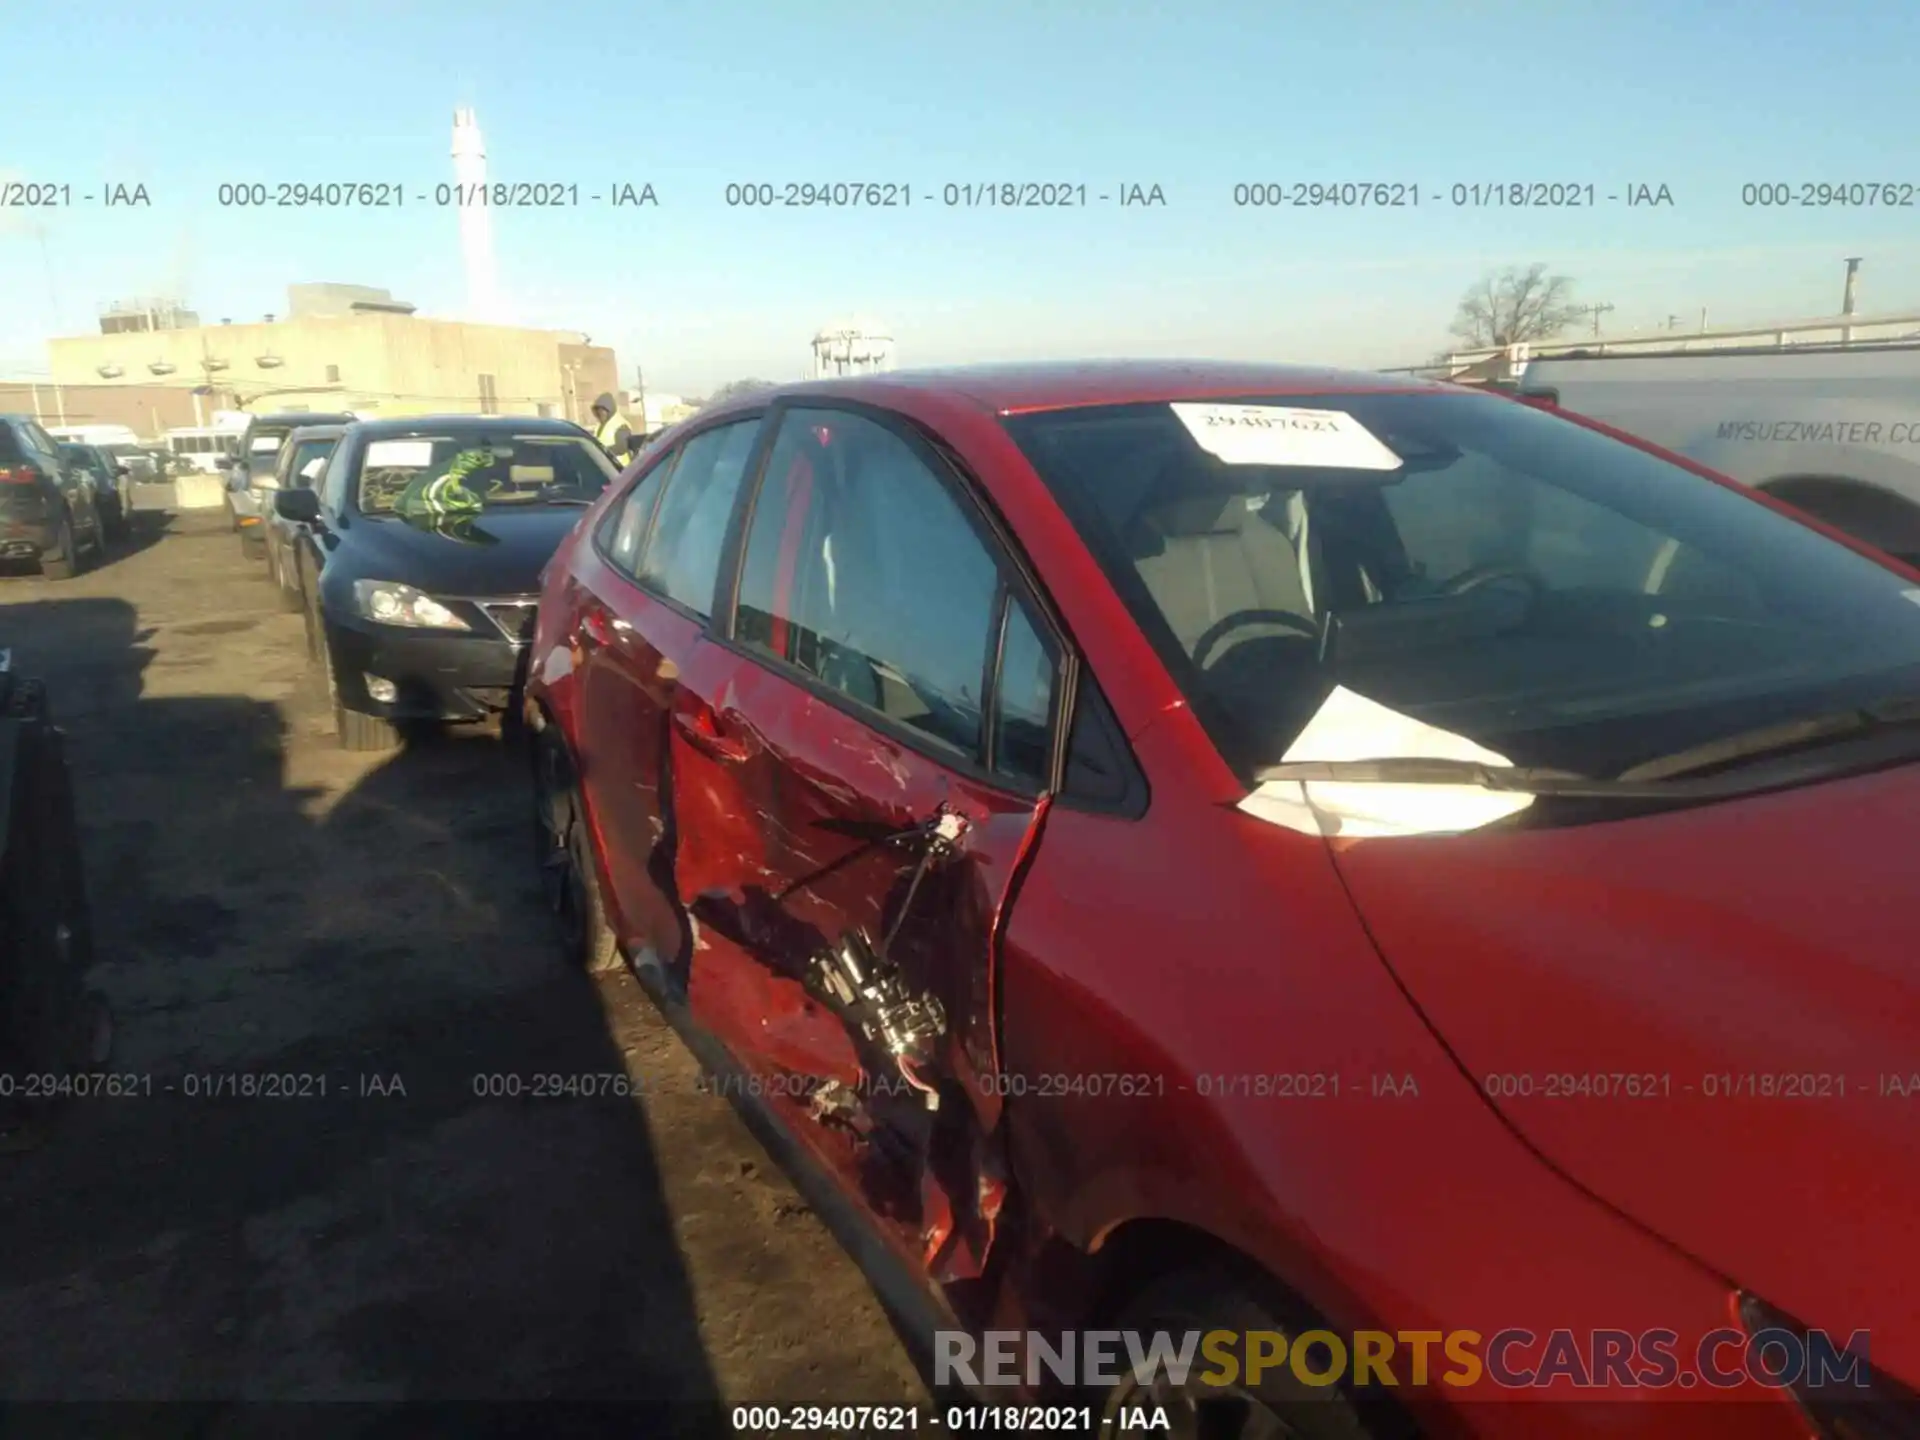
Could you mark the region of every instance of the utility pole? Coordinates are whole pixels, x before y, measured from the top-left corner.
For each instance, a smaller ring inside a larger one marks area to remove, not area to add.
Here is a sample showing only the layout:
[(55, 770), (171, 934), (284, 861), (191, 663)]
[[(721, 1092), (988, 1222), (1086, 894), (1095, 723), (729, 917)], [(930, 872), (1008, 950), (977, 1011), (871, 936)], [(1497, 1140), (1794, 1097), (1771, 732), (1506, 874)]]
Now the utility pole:
[(1583, 312), (1591, 315), (1591, 333), (1596, 339), (1600, 333), (1600, 319), (1603, 314), (1612, 312), (1616, 307), (1610, 303), (1598, 303), (1577, 307)]

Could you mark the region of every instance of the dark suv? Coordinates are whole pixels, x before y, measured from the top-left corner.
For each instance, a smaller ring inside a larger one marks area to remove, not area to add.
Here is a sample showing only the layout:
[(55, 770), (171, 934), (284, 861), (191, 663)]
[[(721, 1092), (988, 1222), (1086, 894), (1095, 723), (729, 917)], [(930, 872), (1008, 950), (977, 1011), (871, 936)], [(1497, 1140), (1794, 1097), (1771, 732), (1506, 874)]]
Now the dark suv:
[(36, 561), (49, 579), (69, 579), (81, 571), (83, 554), (97, 559), (104, 553), (105, 531), (94, 489), (60, 454), (58, 443), (30, 416), (0, 413), (0, 561)]

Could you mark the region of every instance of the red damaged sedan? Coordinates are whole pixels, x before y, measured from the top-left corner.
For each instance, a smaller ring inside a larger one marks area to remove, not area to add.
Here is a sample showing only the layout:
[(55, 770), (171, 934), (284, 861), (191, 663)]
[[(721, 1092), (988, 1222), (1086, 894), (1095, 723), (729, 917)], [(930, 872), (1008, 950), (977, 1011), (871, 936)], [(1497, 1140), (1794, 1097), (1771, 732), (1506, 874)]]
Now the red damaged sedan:
[[(667, 436), (590, 513), (548, 568), (527, 687), (547, 870), (570, 949), (585, 964), (631, 962), (699, 1045), (719, 1046), (785, 1135), (937, 1303), (958, 1382), (990, 1398), (1051, 1398), (1091, 1418), (1205, 1434), (1740, 1437), (1920, 1435), (1920, 1250), (1911, 1216), (1920, 1185), (1920, 881), (1920, 576), (1692, 463), (1528, 402), (1382, 377), (1248, 365), (1104, 364), (895, 374), (794, 386), (714, 408)], [(1092, 1331), (1184, 1344), (1191, 1363), (1091, 1374)], [(988, 1349), (1017, 1356), (1012, 1377), (982, 1374)]]

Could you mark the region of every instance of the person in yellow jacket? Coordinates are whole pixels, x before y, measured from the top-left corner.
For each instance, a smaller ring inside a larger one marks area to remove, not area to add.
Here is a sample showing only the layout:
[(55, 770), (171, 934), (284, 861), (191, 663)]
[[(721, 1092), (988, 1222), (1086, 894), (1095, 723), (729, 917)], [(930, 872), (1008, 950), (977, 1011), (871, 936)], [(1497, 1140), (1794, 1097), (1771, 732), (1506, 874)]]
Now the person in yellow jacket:
[(617, 463), (623, 466), (628, 463), (638, 448), (627, 420), (620, 413), (611, 393), (603, 393), (593, 402), (592, 411), (596, 424), (595, 438)]

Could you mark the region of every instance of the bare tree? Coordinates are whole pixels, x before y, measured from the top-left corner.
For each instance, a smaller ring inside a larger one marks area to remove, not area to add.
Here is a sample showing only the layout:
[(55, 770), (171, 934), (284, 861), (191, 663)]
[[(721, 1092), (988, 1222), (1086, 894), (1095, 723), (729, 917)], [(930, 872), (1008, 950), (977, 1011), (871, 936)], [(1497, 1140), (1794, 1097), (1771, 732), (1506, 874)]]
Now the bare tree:
[(712, 392), (704, 404), (711, 405), (740, 396), (776, 387), (775, 382), (754, 378), (747, 378), (726, 383)]
[(1570, 302), (1574, 282), (1565, 275), (1548, 275), (1546, 265), (1537, 263), (1523, 268), (1515, 266), (1499, 272), (1490, 272), (1468, 290), (1461, 300), (1450, 332), (1471, 347), (1499, 347), (1551, 338), (1563, 332), (1585, 312)]

